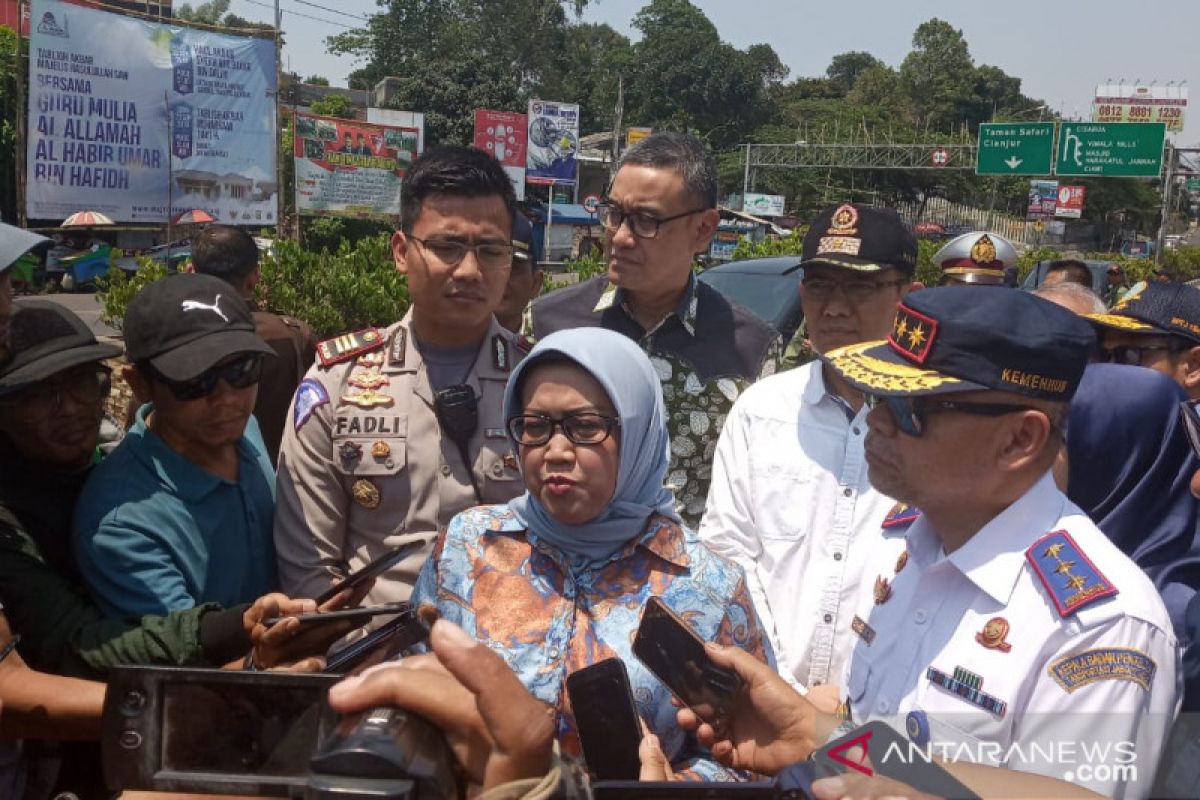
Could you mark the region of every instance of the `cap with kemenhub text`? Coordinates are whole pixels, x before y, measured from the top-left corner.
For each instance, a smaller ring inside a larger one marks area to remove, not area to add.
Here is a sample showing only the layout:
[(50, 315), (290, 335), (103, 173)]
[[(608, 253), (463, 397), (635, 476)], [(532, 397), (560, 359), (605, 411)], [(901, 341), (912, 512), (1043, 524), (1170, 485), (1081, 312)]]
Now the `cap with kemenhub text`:
[(1200, 345), (1200, 289), (1186, 284), (1142, 281), (1134, 286), (1106, 313), (1085, 315), (1089, 321), (1103, 328), (1126, 331), (1137, 334), (1178, 336)]
[(154, 282), (145, 287), (128, 306), (123, 325), (127, 356), (134, 363), (148, 361), (154, 370), (169, 380), (185, 381), (196, 377), (228, 356), (245, 352), (255, 352), (274, 355), (274, 351), (257, 335), (250, 309), (227, 282), (209, 275), (181, 273)]
[(893, 268), (911, 276), (915, 271), (917, 262), (917, 244), (915, 238), (894, 210), (848, 203), (825, 208), (814, 220), (802, 243), (802, 266), (822, 264), (863, 272), (875, 272)]
[(876, 396), (915, 396), (991, 389), (1054, 401), (1068, 402), (1075, 392), (1096, 341), (1092, 327), (1078, 315), (1027, 292), (982, 292), (974, 287), (963, 285), (919, 290), (908, 295), (898, 305), (893, 330), (886, 340), (853, 345), (830, 351), (821, 359), (856, 388)]

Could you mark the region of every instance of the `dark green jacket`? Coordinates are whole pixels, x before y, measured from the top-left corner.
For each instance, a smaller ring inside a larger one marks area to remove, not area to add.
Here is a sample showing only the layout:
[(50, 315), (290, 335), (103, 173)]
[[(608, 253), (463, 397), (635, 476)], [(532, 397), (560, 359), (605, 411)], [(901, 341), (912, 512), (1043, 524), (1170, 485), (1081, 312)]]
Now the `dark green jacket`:
[(70, 518), (87, 471), (65, 475), (44, 470), (19, 458), (6, 444), (0, 441), (0, 598), (12, 629), (21, 634), (20, 654), (34, 668), (51, 673), (91, 679), (102, 678), (111, 666), (123, 664), (218, 666), (243, 655), (250, 647), (241, 622), (244, 607), (226, 609), (210, 604), (169, 614), (125, 620), (106, 619), (90, 601), (78, 573), (71, 550)]

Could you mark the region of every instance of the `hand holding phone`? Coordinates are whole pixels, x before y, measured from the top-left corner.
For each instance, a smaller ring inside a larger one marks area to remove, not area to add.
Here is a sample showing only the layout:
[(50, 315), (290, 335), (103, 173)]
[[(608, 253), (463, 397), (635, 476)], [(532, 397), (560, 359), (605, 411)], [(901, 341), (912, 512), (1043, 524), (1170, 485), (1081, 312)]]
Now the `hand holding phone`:
[(350, 589), (354, 589), (366, 582), (374, 579), (405, 559), (418, 553), (430, 542), (426, 539), (418, 539), (399, 546), (352, 573), (317, 597), (316, 601), (318, 605), (323, 605), (341, 592)]
[(268, 618), (262, 624), (269, 627), (291, 618), (296, 619), (301, 626), (310, 626), (327, 624), (335, 622), (347, 622), (361, 624), (366, 624), (372, 617), (407, 613), (411, 613), (412, 607), (408, 602), (396, 602), (374, 606), (370, 606)]
[(715, 664), (705, 651), (704, 642), (694, 630), (668, 607), (659, 597), (654, 596), (647, 602), (632, 648), (634, 655), (686, 705), (703, 719), (715, 723), (728, 719), (735, 697), (743, 685), (741, 678), (732, 670)]
[(609, 658), (571, 673), (566, 679), (566, 686), (585, 762), (589, 770), (597, 780), (637, 780), (640, 772), (638, 749), (643, 734), (624, 663), (618, 658)]

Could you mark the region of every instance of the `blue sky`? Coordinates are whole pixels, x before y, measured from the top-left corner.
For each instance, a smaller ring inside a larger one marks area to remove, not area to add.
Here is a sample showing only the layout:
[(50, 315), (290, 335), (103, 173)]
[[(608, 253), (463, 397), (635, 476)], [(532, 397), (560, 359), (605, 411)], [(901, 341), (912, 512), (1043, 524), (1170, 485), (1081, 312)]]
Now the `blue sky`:
[[(936, 16), (962, 30), (977, 64), (993, 64), (1022, 79), (1025, 94), (1043, 99), (1063, 115), (1087, 117), (1095, 84), (1106, 80), (1189, 81), (1191, 96), (1185, 132), (1174, 139), (1181, 146), (1200, 146), (1200, 0), (1008, 0), (1002, 4), (980, 0), (821, 0), (693, 0), (717, 27), (723, 39), (740, 48), (762, 41), (772, 46), (794, 76), (821, 76), (834, 54), (862, 49), (896, 67), (910, 49), (912, 33), (921, 22)], [(324, 53), (323, 37), (355, 24), (354, 15), (369, 14), (375, 7), (373, 0), (280, 0), (288, 43), (284, 54), (285, 66), (303, 75), (322, 74), (339, 86), (355, 65), (351, 59), (334, 57)], [(592, 0), (583, 19), (604, 22), (633, 38), (630, 21), (647, 0)], [(231, 10), (249, 19), (270, 21), (269, 0), (233, 0)], [(321, 17), (323, 21), (301, 18), (299, 14)]]

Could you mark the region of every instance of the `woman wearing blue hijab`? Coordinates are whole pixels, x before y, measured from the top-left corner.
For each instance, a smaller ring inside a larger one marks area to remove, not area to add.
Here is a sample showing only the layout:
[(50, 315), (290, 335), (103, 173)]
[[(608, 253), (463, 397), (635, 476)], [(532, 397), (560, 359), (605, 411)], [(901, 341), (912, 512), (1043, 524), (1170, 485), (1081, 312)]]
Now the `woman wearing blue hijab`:
[(1106, 536), (1135, 561), (1155, 583), (1171, 615), (1178, 636), (1184, 636), (1183, 618), (1188, 604), (1200, 585), (1200, 505), (1188, 486), (1200, 463), (1191, 451), (1180, 416), (1180, 404), (1187, 396), (1175, 382), (1153, 370), (1123, 365), (1090, 364), (1071, 404), (1067, 433), (1068, 497), (1086, 512)]
[(527, 492), (508, 504), (474, 508), (455, 516), (420, 575), (412, 599), (417, 606), (428, 606), (501, 654), (532, 694), (555, 709), (558, 738), (566, 753), (579, 754), (578, 741), (565, 690), (566, 675), (609, 657), (621, 658), (628, 672), (638, 711), (677, 773), (709, 780), (733, 777), (678, 727), (669, 690), (632, 656), (631, 644), (648, 597), (659, 596), (705, 639), (740, 647), (773, 664), (773, 660), (740, 568), (705, 548), (673, 511), (673, 494), (664, 487), (669, 447), (660, 382), (644, 352), (627, 337), (601, 328), (560, 331), (541, 341), (511, 375), (503, 408)]

